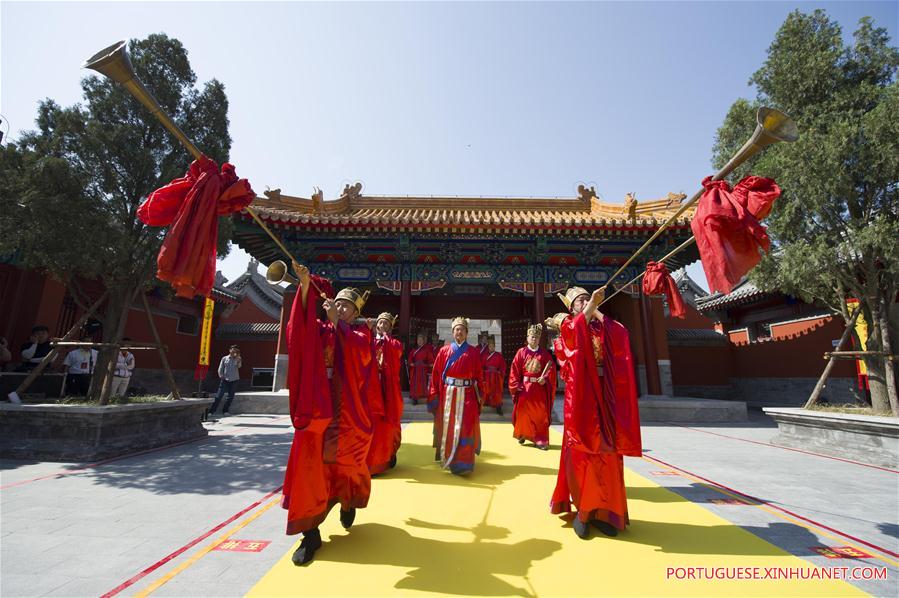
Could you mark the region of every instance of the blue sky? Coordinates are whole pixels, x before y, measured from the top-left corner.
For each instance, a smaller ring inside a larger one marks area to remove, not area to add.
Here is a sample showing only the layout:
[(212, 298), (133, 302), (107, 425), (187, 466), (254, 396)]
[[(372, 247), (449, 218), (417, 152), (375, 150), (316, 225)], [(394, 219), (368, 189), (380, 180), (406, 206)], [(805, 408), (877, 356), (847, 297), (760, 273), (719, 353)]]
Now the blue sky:
[[(323, 188), (326, 200), (337, 197), (345, 184), (362, 181), (367, 195), (574, 196), (579, 182), (593, 184), (606, 201), (621, 202), (628, 191), (645, 200), (661, 197), (671, 191), (692, 194), (710, 170), (710, 152), (716, 130), (734, 99), (756, 95), (746, 82), (762, 62), (777, 30), (790, 10), (823, 8), (851, 34), (861, 16), (870, 15), (897, 40), (897, 2), (870, 2), (325, 3), (164, 2), (150, 3), (3, 2), (0, 6), (0, 110), (12, 135), (32, 127), (38, 100), (49, 97), (66, 106), (79, 100), (83, 60), (114, 41), (164, 32), (183, 41), (200, 82), (215, 78), (224, 82), (230, 102), (232, 161), (260, 194), (267, 186), (291, 195), (309, 196), (314, 186)], [(220, 265), (231, 279), (245, 268), (246, 254), (236, 251)], [(697, 263), (690, 274), (705, 283)]]

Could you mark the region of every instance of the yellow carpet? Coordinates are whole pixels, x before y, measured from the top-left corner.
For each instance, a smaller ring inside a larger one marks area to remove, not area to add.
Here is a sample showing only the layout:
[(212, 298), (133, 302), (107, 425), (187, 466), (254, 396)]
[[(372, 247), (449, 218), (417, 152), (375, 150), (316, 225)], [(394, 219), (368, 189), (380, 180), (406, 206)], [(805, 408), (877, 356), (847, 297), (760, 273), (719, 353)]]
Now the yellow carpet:
[(387, 596), (413, 594), (483, 596), (681, 595), (686, 596), (827, 596), (864, 594), (846, 582), (810, 580), (667, 580), (668, 567), (812, 567), (811, 563), (789, 554), (630, 470), (626, 471), (631, 526), (616, 538), (607, 538), (594, 529), (589, 540), (577, 539), (567, 519), (549, 514), (548, 505), (558, 469), (560, 435), (553, 432), (553, 450), (545, 452), (516, 444), (508, 424), (483, 424), (483, 450), (472, 475), (464, 479), (441, 470), (433, 460), (430, 424), (410, 424), (403, 432), (403, 443), (397, 468), (374, 480), (369, 508), (358, 511), (354, 527), (347, 532), (340, 527), (336, 507), (322, 527), (323, 547), (317, 552), (315, 561), (302, 568), (291, 564), (292, 547), (247, 595), (252, 596)]

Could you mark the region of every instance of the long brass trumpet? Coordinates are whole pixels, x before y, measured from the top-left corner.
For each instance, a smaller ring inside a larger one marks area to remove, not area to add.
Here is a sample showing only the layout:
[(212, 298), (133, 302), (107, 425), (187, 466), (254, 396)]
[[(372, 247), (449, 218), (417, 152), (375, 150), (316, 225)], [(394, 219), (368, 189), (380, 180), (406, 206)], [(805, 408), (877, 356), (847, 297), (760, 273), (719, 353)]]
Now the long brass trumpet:
[[(154, 115), (166, 129), (170, 131), (196, 160), (202, 153), (165, 111), (137, 76), (132, 66), (125, 41), (120, 41), (96, 53), (81, 66), (93, 70), (120, 84)], [(256, 222), (271, 238), (290, 260), (297, 261), (277, 236), (273, 234), (254, 209), (247, 205), (245, 209)], [(316, 285), (316, 289), (322, 297), (327, 297)], [(290, 277), (294, 284), (298, 282), (295, 278)], [(284, 267), (286, 275), (286, 263)]]
[[(745, 161), (768, 146), (778, 142), (795, 142), (799, 136), (798, 126), (789, 116), (777, 110), (762, 106), (757, 112), (757, 125), (753, 134), (730, 160), (713, 176), (711, 180), (719, 180), (724, 178)], [(659, 228), (604, 284), (603, 289), (607, 288), (618, 275), (629, 265), (684, 212), (699, 200), (704, 190), (700, 189), (673, 215), (665, 222)]]

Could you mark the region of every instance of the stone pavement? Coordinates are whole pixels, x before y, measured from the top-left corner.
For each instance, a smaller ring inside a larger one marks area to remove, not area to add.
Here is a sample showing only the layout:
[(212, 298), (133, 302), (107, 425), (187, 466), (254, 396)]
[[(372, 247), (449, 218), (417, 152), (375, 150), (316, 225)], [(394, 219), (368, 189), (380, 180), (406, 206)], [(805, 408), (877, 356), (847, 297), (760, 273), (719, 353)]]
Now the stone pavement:
[[(211, 437), (139, 455), (93, 464), (30, 463), (6, 460), (0, 463), (0, 596), (110, 596), (115, 595), (242, 596), (253, 588), (289, 556), (298, 539), (283, 535), (285, 516), (277, 501), (291, 436), (286, 415), (240, 415), (208, 423)], [(652, 507), (666, 514), (665, 533), (639, 546), (647, 558), (660, 553), (672, 566), (720, 566), (732, 559), (735, 567), (752, 551), (707, 544), (708, 524), (679, 519), (685, 508), (719, 518), (765, 541), (772, 551), (796, 555), (808, 567), (872, 567), (889, 575), (885, 581), (850, 581), (857, 590), (880, 596), (899, 596), (899, 473), (895, 471), (768, 445), (776, 430), (767, 418), (755, 413), (747, 424), (644, 425), (644, 459), (626, 459), (633, 526), (616, 539), (595, 538), (579, 547), (599, 553), (644, 532), (637, 514)], [(548, 461), (545, 467), (522, 468), (540, 488), (522, 495), (542, 513), (552, 488), (552, 470), (558, 462), (558, 452), (540, 453), (517, 446), (510, 437), (508, 447), (486, 445), (482, 464), (494, 459), (493, 466), (477, 468), (470, 480), (476, 487), (479, 477), (502, 473), (503, 454)], [(626, 573), (634, 578), (633, 595), (657, 594), (639, 585), (649, 565), (629, 562), (594, 561), (595, 577), (585, 576), (579, 595), (602, 595), (602, 576)], [(797, 580), (785, 591), (779, 586), (747, 582), (728, 595), (800, 595), (812, 593), (811, 581)], [(563, 521), (545, 512), (536, 525), (526, 520), (505, 525), (515, 536), (542, 529), (547, 534), (561, 533)], [(529, 583), (527, 570), (514, 569), (504, 577), (508, 585), (483, 586), (483, 594), (502, 595)], [(430, 465), (387, 473), (412, 486), (440, 474)], [(495, 445), (512, 432), (507, 423), (485, 424), (485, 436)], [(377, 505), (357, 516), (358, 533), (377, 523)], [(692, 594), (688, 582), (669, 580), (664, 593)], [(315, 569), (296, 569), (296, 595), (305, 595), (302, 573)], [(406, 459), (413, 462), (422, 445), (408, 444)], [(225, 545), (250, 551), (211, 550), (224, 541), (244, 540)], [(353, 577), (361, 564), (346, 563), (344, 570)], [(402, 566), (390, 565), (392, 575), (407, 575)], [(393, 585), (396, 593), (409, 592), (409, 583)], [(425, 591), (454, 593), (455, 585)], [(552, 591), (532, 589), (523, 594), (551, 595)], [(386, 532), (379, 550), (391, 551)], [(397, 543), (408, 536), (408, 529), (397, 530)], [(373, 502), (383, 481), (373, 481)], [(391, 505), (412, 512), (421, 505)], [(332, 593), (341, 594), (339, 576)], [(519, 481), (499, 477), (500, 484)], [(655, 491), (656, 484), (672, 492)], [(565, 527), (565, 540), (574, 533)]]

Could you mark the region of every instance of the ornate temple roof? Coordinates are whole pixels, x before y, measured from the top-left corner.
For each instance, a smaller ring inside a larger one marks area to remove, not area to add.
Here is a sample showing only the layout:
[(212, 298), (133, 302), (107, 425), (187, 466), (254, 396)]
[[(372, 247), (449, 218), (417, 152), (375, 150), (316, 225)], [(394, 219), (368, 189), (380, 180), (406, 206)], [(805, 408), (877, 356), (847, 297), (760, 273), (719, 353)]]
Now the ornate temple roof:
[[(350, 230), (389, 232), (405, 230), (426, 232), (451, 233), (503, 232), (511, 234), (532, 234), (538, 230), (562, 234), (578, 235), (587, 230), (597, 230), (626, 235), (654, 229), (677, 211), (686, 196), (670, 192), (666, 198), (640, 202), (630, 193), (623, 204), (607, 203), (597, 197), (594, 188), (578, 187), (579, 197), (567, 198), (410, 197), (363, 196), (360, 183), (353, 186), (348, 185), (337, 200), (324, 201), (321, 191), (316, 191), (310, 199), (283, 195), (278, 189), (265, 192), (266, 198), (258, 198), (252, 205), (262, 219), (278, 227), (316, 229), (331, 232)], [(679, 217), (672, 229), (689, 227), (692, 208)]]
[(264, 276), (258, 273), (259, 261), (251, 259), (245, 271), (233, 281), (222, 286), (240, 299), (247, 297), (267, 315), (277, 321), (280, 317), (281, 307), (283, 300), (283, 289), (279, 286), (268, 283)]

